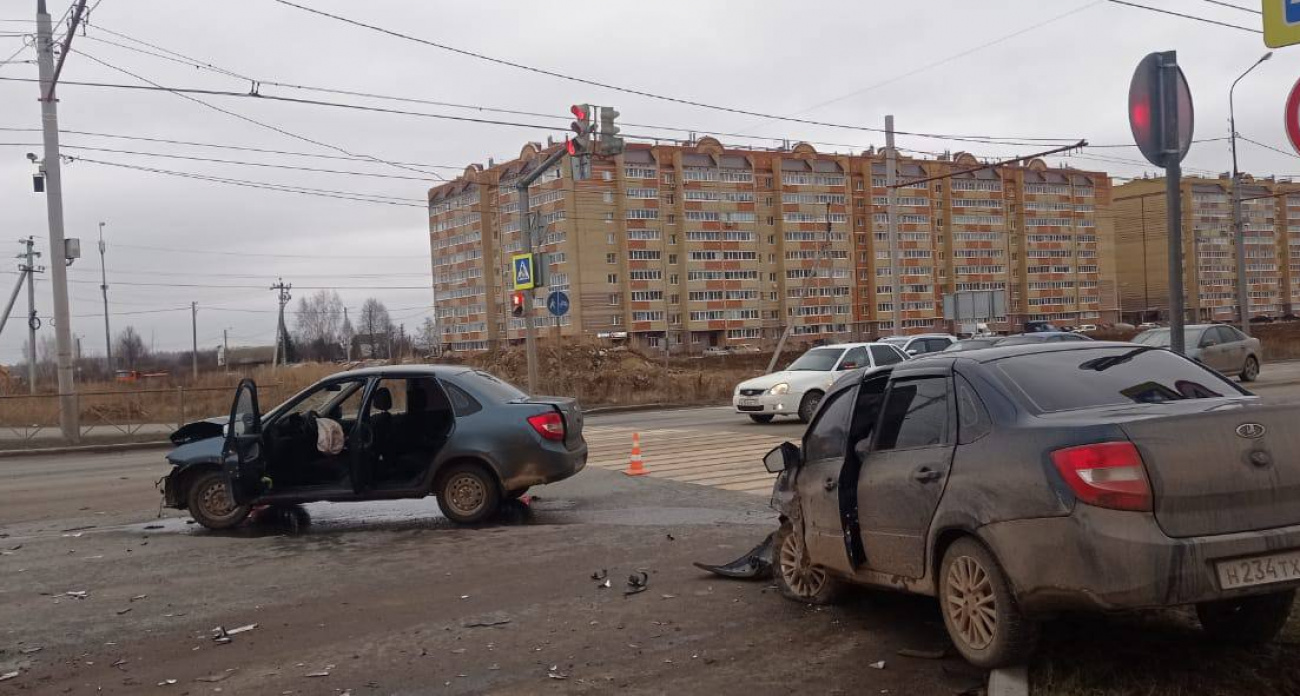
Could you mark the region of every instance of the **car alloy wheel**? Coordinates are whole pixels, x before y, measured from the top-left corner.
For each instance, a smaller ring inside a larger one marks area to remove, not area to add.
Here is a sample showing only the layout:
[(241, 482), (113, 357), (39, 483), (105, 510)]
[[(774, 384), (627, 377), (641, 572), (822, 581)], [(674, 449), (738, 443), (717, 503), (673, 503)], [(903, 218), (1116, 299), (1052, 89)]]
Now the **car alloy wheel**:
[(811, 565), (796, 532), (784, 535), (780, 549), (779, 568), (785, 583), (798, 597), (810, 599), (822, 592), (828, 580), (827, 573), (822, 569)]
[(478, 514), (487, 501), (488, 493), (483, 481), (480, 477), (468, 472), (461, 472), (454, 475), (448, 482), (446, 489), (449, 494), (447, 502), (456, 512), (465, 517), (472, 517)]
[(967, 556), (961, 556), (952, 563), (945, 583), (944, 596), (945, 610), (963, 642), (972, 650), (985, 650), (997, 636), (998, 620), (996, 597), (990, 576), (977, 559)]
[(1240, 374), (1241, 381), (1246, 382), (1252, 382), (1259, 376), (1259, 365), (1257, 359), (1250, 355), (1247, 359)]

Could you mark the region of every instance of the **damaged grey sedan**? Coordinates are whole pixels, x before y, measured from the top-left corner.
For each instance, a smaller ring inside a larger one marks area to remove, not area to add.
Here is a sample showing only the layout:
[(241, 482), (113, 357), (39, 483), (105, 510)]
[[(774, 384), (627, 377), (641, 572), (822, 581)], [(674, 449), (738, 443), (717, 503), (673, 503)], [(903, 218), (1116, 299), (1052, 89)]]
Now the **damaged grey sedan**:
[(322, 501), (343, 502), (435, 496), (444, 516), (458, 523), (478, 523), (494, 514), (503, 500), (520, 497), (531, 487), (570, 478), (586, 466), (588, 448), (583, 435), (583, 416), (575, 398), (531, 397), (488, 373), (451, 365), (364, 368), (329, 376), (263, 415), (259, 407), (255, 382), (245, 378), (236, 389), (229, 418), (189, 424), (171, 436), (178, 447), (166, 456), (173, 469), (161, 481), (166, 506), (189, 510), (195, 521), (210, 529), (227, 529), (242, 523), (254, 507)]
[(1194, 606), (1204, 631), (1225, 644), (1268, 642), (1282, 629), (1294, 602), (1300, 571), (1300, 406), (1266, 404), (1219, 374), (1168, 350), (1131, 344), (1082, 342), (1073, 344), (1002, 347), (934, 356), (844, 377), (828, 392), (800, 447), (786, 442), (764, 458), (768, 470), (779, 473), (772, 498), (782, 523), (771, 542), (773, 569), (779, 589), (792, 600), (831, 603), (848, 584), (937, 596), (947, 632), (963, 658), (988, 669), (1025, 662), (1035, 647), (1038, 622), (1064, 611)]

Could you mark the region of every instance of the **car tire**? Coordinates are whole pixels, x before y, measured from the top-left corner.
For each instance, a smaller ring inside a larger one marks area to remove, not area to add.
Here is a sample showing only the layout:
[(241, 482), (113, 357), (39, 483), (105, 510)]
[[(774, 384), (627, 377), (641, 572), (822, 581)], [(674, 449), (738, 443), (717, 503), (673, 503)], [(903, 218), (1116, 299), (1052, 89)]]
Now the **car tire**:
[(235, 505), (230, 498), (228, 483), (224, 474), (218, 471), (206, 471), (198, 475), (189, 485), (186, 499), (189, 512), (197, 523), (208, 529), (215, 530), (223, 530), (235, 527), (243, 522), (249, 516), (251, 505)]
[(783, 596), (793, 601), (815, 605), (827, 605), (837, 603), (844, 591), (844, 583), (833, 577), (825, 570), (811, 564), (808, 558), (805, 544), (794, 532), (792, 525), (784, 523), (773, 537), (774, 561), (774, 574), (777, 587)]
[(1204, 631), (1217, 642), (1237, 646), (1247, 646), (1265, 643), (1273, 639), (1287, 623), (1296, 599), (1296, 590), (1289, 590), (1284, 592), (1199, 603), (1196, 608), (1198, 618)]
[(937, 581), (937, 593), (945, 626), (952, 642), (964, 659), (979, 668), (992, 669), (1025, 663), (1033, 653), (1037, 640), (1037, 624), (1021, 611), (1006, 575), (991, 552), (975, 538), (965, 537), (954, 542), (944, 553)]
[(1259, 375), (1260, 369), (1258, 360), (1254, 355), (1248, 356), (1239, 375), (1240, 381), (1246, 383), (1255, 381)]
[(815, 415), (818, 407), (824, 395), (821, 391), (814, 390), (807, 393), (801, 400), (798, 411), (798, 417), (801, 423), (809, 423)]
[(767, 424), (772, 422), (774, 418), (774, 415), (768, 414), (758, 415), (760, 414), (752, 414), (748, 417), (757, 424)]
[(448, 519), (461, 524), (472, 524), (484, 521), (499, 510), (502, 494), (493, 476), (481, 464), (467, 462), (450, 465), (439, 477), (435, 493), (439, 507)]

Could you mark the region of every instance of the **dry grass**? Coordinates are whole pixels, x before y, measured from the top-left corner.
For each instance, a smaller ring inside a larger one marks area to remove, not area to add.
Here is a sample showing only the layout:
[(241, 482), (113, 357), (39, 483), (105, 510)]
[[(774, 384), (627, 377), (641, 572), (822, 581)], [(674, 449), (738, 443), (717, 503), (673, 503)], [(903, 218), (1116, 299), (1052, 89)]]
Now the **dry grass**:
[(1033, 693), (1037, 696), (1203, 696), (1250, 696), (1300, 694), (1300, 604), (1292, 612), (1291, 621), (1275, 643), (1252, 648), (1231, 648), (1212, 644), (1199, 629), (1193, 612), (1182, 610), (1139, 615), (1066, 617), (1047, 624), (1042, 649), (1032, 671)]

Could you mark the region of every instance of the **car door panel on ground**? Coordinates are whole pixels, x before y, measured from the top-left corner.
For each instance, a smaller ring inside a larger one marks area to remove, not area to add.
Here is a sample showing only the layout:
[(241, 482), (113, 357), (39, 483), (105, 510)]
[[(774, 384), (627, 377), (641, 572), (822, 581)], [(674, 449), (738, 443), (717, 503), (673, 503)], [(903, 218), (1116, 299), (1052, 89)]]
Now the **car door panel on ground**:
[(905, 376), (891, 382), (880, 418), (858, 481), (858, 533), (868, 570), (916, 578), (924, 575), (926, 537), (950, 469), (955, 443), (952, 412), (951, 375), (937, 373), (932, 375)]

